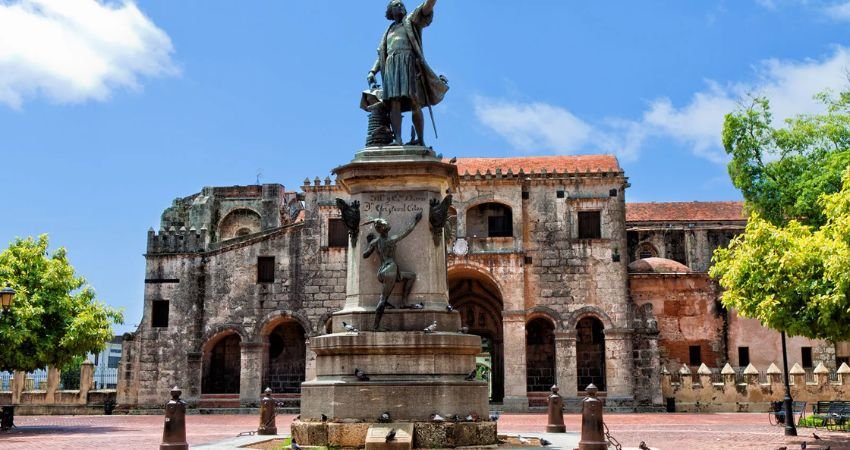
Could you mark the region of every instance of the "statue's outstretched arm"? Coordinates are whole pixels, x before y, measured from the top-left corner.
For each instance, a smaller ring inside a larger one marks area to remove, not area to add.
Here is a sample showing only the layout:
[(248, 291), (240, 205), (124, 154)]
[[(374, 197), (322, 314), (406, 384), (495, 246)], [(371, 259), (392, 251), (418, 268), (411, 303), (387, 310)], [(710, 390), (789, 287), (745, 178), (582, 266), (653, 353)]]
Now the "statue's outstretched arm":
[(422, 213), (420, 210), (416, 215), (413, 222), (400, 234), (394, 237), (394, 240), (400, 240), (402, 239), (412, 232), (415, 227), (422, 217)]
[(436, 0), (425, 0), (425, 1), (422, 6), (422, 12), (426, 15), (430, 15), (433, 11), (434, 5), (435, 7)]

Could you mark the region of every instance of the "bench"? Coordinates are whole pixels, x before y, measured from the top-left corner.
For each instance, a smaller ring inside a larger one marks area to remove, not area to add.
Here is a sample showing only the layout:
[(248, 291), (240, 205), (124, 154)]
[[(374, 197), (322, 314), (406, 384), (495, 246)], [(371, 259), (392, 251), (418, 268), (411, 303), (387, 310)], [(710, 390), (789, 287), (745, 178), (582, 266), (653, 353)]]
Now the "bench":
[[(771, 403), (771, 411), (769, 411), (769, 422), (773, 425), (785, 425), (785, 418), (784, 401), (775, 401)], [(805, 417), (806, 401), (792, 401), (792, 415), (797, 417), (793, 424), (799, 424), (801, 420)]]
[(840, 430), (845, 431), (850, 430), (847, 426), (850, 422), (850, 401), (832, 401), (830, 402), (818, 402), (816, 410), (812, 417), (820, 419), (819, 423), (816, 421), (816, 428), (823, 427), (831, 431), (836, 431)]

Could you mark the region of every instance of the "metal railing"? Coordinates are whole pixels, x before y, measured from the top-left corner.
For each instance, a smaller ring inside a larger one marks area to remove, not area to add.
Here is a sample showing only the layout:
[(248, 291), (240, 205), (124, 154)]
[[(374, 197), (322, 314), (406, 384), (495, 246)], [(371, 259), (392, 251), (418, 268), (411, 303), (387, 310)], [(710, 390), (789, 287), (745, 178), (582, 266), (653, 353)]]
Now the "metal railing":
[[(106, 389), (114, 389), (117, 387), (118, 375), (118, 368), (96, 368), (93, 375), (93, 390)], [(23, 391), (46, 390), (47, 386), (48, 373), (46, 369), (39, 369), (32, 372), (28, 372), (25, 377), (24, 386)], [(76, 390), (80, 389), (80, 373), (77, 369), (77, 371), (61, 372), (59, 378), (59, 385), (56, 387), (60, 390)], [(12, 390), (13, 372), (4, 371), (0, 373), (0, 392), (9, 392)]]

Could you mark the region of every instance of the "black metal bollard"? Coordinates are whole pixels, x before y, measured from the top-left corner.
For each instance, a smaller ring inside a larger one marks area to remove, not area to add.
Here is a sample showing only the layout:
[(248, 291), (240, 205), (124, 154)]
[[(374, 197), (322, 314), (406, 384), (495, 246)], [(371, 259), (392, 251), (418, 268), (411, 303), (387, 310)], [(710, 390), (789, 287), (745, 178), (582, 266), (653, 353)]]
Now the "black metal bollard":
[(552, 433), (565, 433), (566, 431), (563, 414), (563, 398), (558, 394), (559, 390), (558, 385), (554, 385), (550, 388), (552, 393), (548, 399), (548, 423), (546, 431)]
[(186, 403), (180, 399), (182, 391), (176, 386), (170, 391), (172, 398), (166, 406), (164, 427), (163, 434), (163, 439), (159, 450), (188, 450), (188, 444), (186, 440), (186, 430), (185, 423)]

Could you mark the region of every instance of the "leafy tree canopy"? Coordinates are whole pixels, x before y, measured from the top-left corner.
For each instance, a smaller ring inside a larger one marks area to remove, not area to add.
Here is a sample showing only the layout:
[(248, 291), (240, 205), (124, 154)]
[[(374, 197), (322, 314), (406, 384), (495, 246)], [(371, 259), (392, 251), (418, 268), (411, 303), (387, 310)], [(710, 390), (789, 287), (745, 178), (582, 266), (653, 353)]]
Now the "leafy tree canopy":
[(714, 254), (715, 263), (710, 272), (724, 289), (721, 300), (725, 306), (735, 308), (744, 316), (756, 318), (768, 327), (785, 331), (789, 334), (836, 341), (850, 341), (850, 239), (850, 169), (844, 169), (843, 188), (836, 193), (822, 195), (816, 203), (825, 222), (819, 229), (791, 220), (784, 226), (774, 224), (755, 213), (750, 218), (744, 233), (733, 240), (729, 247), (717, 249)]
[(83, 277), (77, 276), (68, 261), (65, 248), (60, 248), (48, 255), (48, 235), (42, 235), (37, 238), (16, 239), (0, 256), (0, 287), (9, 284), (16, 292), (13, 308), (0, 317), (0, 370), (18, 370), (29, 371), (49, 365), (59, 368), (86, 353), (100, 351), (113, 335), (111, 324), (123, 324), (123, 316), (121, 312), (96, 300), (95, 293)]
[(841, 187), (841, 175), (850, 162), (850, 92), (843, 92), (836, 96), (827, 91), (816, 96), (826, 107), (826, 113), (814, 115), (800, 115), (786, 120), (783, 128), (773, 128), (769, 101), (765, 98), (754, 98), (750, 107), (726, 115), (722, 135), (723, 147), (732, 157), (728, 170), (734, 185), (741, 190), (748, 208), (770, 223), (780, 226), (793, 218), (803, 224), (819, 227), (827, 221), (818, 200), (822, 193), (836, 193)]

